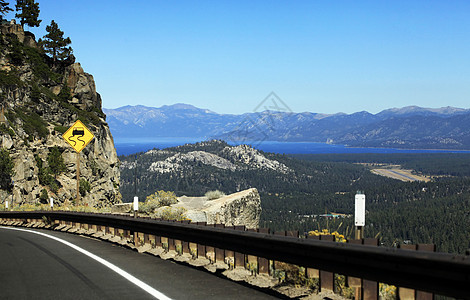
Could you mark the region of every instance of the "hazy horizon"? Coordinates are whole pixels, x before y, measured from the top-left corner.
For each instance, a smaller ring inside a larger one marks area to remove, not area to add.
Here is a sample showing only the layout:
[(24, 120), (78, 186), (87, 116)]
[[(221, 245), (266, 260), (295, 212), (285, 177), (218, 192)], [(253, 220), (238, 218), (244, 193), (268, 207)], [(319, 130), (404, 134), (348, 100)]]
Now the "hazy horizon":
[[(458, 107), (449, 106), (437, 107), (424, 107), (412, 105), (401, 107), (394, 107), (386, 108), (380, 111), (376, 112), (371, 112), (367, 110), (358, 111), (347, 113), (340, 111), (332, 113), (328, 113), (313, 111), (281, 111), (281, 112), (304, 113), (312, 113), (329, 115), (340, 114), (352, 114), (364, 111), (373, 114), (377, 114), (384, 111), (391, 110), (398, 110), (408, 108), (415, 108), (413, 107), (434, 111), (448, 108), (460, 110), (470, 110), (470, 108)], [(153, 106), (138, 104), (133, 105), (129, 104), (124, 105), (116, 108), (103, 107), (103, 109), (112, 110), (120, 109), (126, 107), (140, 107), (138, 106), (149, 108), (154, 108), (159, 109), (166, 106), (187, 105), (191, 106), (198, 109), (207, 110), (217, 114), (226, 114), (228, 113), (223, 113), (215, 111), (205, 107), (200, 107), (187, 103), (183, 103), (179, 103), (167, 104), (163, 104), (160, 106)], [(238, 114), (253, 113), (255, 111), (246, 111)], [(229, 113), (227, 114), (238, 115), (233, 113)]]

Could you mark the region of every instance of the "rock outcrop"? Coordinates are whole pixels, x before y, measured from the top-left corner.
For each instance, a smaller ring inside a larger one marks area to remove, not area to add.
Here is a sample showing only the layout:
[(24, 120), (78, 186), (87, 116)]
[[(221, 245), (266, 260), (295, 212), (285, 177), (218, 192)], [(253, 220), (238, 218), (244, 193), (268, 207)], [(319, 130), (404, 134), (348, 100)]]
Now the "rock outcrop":
[(287, 173), (291, 171), (288, 167), (281, 163), (277, 161), (268, 159), (264, 156), (257, 150), (247, 145), (241, 145), (234, 147), (226, 147), (222, 152), (222, 156), (232, 161), (242, 163), (250, 168), (259, 169), (269, 169), (277, 171), (283, 173)]
[[(145, 153), (148, 157), (159, 156), (157, 157), (172, 155), (162, 160), (156, 160), (150, 164), (147, 171), (159, 173), (169, 173), (183, 170), (199, 164), (210, 166), (225, 170), (233, 171), (238, 170), (259, 169), (272, 170), (283, 174), (293, 171), (285, 165), (275, 160), (268, 159), (257, 150), (247, 145), (241, 145), (237, 146), (227, 146), (217, 153), (211, 153), (204, 151), (192, 151), (185, 153), (173, 152), (166, 150), (150, 150)], [(122, 167), (132, 168), (131, 164), (125, 162)], [(210, 141), (206, 143), (216, 143), (219, 141)], [(177, 147), (173, 149), (179, 149)]]
[(186, 211), (186, 216), (193, 222), (206, 222), (209, 224), (223, 224), (227, 226), (231, 226), (244, 225), (250, 229), (258, 228), (261, 211), (261, 203), (259, 194), (256, 188), (253, 188), (221, 197), (213, 200), (209, 200), (205, 197), (187, 197), (183, 196), (178, 198), (178, 203), (170, 206), (174, 208), (184, 208)]
[(227, 170), (227, 169), (232, 171), (236, 169), (235, 165), (226, 159), (218, 156), (214, 154), (202, 151), (194, 151), (186, 153), (178, 153), (168, 158), (163, 161), (158, 161), (151, 164), (148, 171), (164, 173), (172, 172), (183, 169), (186, 162), (196, 162), (216, 167), (222, 169)]
[[(95, 136), (80, 154), (80, 177), (88, 186), (82, 197), (82, 204), (99, 207), (121, 202), (119, 190), (120, 180), (119, 163), (110, 131), (102, 111), (100, 95), (96, 91), (95, 82), (90, 74), (85, 73), (79, 63), (74, 63), (73, 55), (66, 61), (55, 62), (38, 50), (32, 34), (23, 31), (21, 25), (7, 23), (1, 25), (0, 48), (0, 104), (3, 108), (5, 120), (0, 126), (0, 142), (2, 147), (8, 149), (15, 165), (14, 185), (12, 189), (14, 202), (23, 203), (38, 203), (43, 190), (60, 202), (74, 200), (76, 193), (76, 180), (77, 154), (65, 141), (61, 135), (79, 118)], [(48, 161), (52, 149), (59, 149), (66, 168), (46, 183), (42, 176), (51, 168)], [(3, 191), (3, 196), (7, 196), (7, 192)]]

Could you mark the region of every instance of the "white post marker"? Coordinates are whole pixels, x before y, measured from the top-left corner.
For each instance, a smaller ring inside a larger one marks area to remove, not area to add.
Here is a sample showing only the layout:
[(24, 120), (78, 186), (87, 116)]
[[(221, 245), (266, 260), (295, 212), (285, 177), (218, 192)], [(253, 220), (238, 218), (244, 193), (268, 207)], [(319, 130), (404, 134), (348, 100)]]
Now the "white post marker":
[(365, 225), (365, 194), (361, 192), (357, 192), (355, 196), (355, 218), (356, 234), (355, 238), (358, 239), (362, 239), (363, 237), (363, 228)]
[(362, 193), (357, 193), (355, 196), (355, 226), (365, 226), (365, 195)]
[(50, 197), (50, 206), (52, 211), (54, 204), (53, 203), (53, 199), (54, 198)]
[(9, 207), (8, 200), (5, 200), (5, 210), (8, 210)]
[(138, 198), (136, 195), (134, 198), (133, 205), (134, 213), (134, 217), (137, 217), (138, 205)]

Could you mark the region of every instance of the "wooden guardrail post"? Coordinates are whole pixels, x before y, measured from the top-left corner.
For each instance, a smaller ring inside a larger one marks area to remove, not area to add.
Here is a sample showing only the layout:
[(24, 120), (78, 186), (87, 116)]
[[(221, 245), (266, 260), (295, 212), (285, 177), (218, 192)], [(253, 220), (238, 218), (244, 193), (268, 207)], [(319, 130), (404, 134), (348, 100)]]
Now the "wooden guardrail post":
[[(322, 270), (321, 269), (319, 273), (320, 285), (320, 291), (322, 291), (326, 290), (334, 292), (334, 273)], [(336, 238), (332, 235), (321, 235), (319, 240), (326, 241), (330, 241), (334, 242)]]
[[(190, 243), (186, 241), (181, 241), (182, 247), (182, 254), (185, 255), (189, 255), (191, 254)], [(186, 224), (190, 224), (192, 222), (188, 220), (184, 220), (180, 222)]]
[[(224, 263), (225, 261), (225, 253), (224, 249), (219, 248), (215, 248), (215, 262), (219, 262)], [(225, 225), (223, 224), (215, 224), (214, 227), (219, 228), (225, 228)]]
[[(363, 299), (366, 300), (377, 300), (379, 296), (379, 283), (375, 281), (372, 281), (363, 279), (362, 281), (363, 293)], [(364, 238), (363, 240), (363, 244), (366, 245), (374, 246), (378, 247), (379, 243), (378, 239), (372, 238)]]
[[(206, 258), (206, 246), (201, 244), (197, 244), (197, 257), (200, 258)], [(196, 225), (202, 226), (206, 226), (207, 223), (205, 222), (196, 222)]]
[[(231, 250), (226, 250), (226, 249), (224, 250), (225, 256), (225, 261), (229, 268), (231, 270), (235, 268), (235, 252)], [(230, 230), (234, 230), (235, 228), (235, 226), (225, 226), (225, 229)]]
[(144, 245), (151, 245), (150, 236), (149, 234), (145, 233), (144, 234), (144, 239), (143, 237), (144, 243)]
[[(433, 300), (433, 294), (428, 292), (420, 291), (408, 288), (398, 287), (398, 296), (400, 299), (413, 300)], [(420, 251), (435, 252), (437, 247), (433, 244), (416, 244), (418, 245), (410, 244), (400, 244), (399, 247), (400, 249)]]
[[(277, 271), (275, 270), (282, 270), (282, 263), (284, 263), (279, 261), (273, 260), (273, 276), (276, 277)], [(285, 236), (286, 236), (286, 231), (276, 231), (275, 230), (274, 235)], [(279, 280), (281, 280), (280, 277)]]
[[(205, 258), (209, 259), (210, 263), (215, 263), (215, 258), (216, 260), (215, 253), (215, 248), (211, 246), (207, 246), (206, 244), (205, 249)], [(205, 222), (204, 222), (203, 226), (215, 226), (213, 225), (209, 225)]]
[[(253, 274), (251, 275), (255, 275), (259, 273), (259, 264), (258, 257), (253, 255), (246, 255), (247, 265), (247, 269)], [(257, 230), (255, 229), (247, 229), (247, 231), (253, 232), (257, 232)]]
[[(239, 252), (235, 252), (234, 255), (235, 259), (235, 263), (234, 264), (235, 268), (240, 267), (245, 268), (245, 254)], [(234, 226), (234, 230), (238, 230), (243, 231), (245, 230), (245, 226), (243, 225), (241, 226)]]
[[(348, 286), (355, 289), (355, 299), (362, 299), (362, 282), (361, 278), (353, 277), (349, 276), (347, 277), (348, 285)], [(362, 239), (349, 239), (347, 242), (350, 244), (362, 244)]]
[[(269, 260), (263, 257), (258, 257), (258, 273), (260, 274), (264, 274), (269, 275)], [(269, 228), (260, 228), (256, 230), (260, 233), (267, 234), (271, 233), (270, 232)]]
[[(400, 300), (415, 300), (415, 291), (414, 289), (399, 287), (397, 289), (397, 295)], [(400, 249), (411, 250), (416, 250), (416, 248), (417, 246), (413, 244), (400, 244), (399, 247)]]
[[(315, 279), (319, 279), (320, 278), (320, 274), (318, 269), (308, 268), (307, 267), (306, 272), (307, 278)], [(310, 235), (309, 236), (308, 234), (307, 239), (320, 240), (320, 236)]]
[[(434, 244), (418, 244), (417, 247), (417, 251), (423, 251), (432, 252), (436, 252), (436, 245)], [(431, 300), (434, 298), (432, 293), (421, 291), (418, 290), (416, 293), (416, 299), (419, 300)]]

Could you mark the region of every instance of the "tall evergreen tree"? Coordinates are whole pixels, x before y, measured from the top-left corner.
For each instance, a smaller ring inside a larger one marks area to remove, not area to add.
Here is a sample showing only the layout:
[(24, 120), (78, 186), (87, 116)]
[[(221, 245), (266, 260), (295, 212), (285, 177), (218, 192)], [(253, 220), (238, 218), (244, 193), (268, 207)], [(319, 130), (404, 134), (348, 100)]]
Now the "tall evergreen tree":
[(1, 147), (0, 152), (0, 189), (6, 190), (10, 190), (11, 188), (11, 179), (14, 174), (15, 174), (14, 169), (14, 164), (11, 158), (10, 157), (9, 151)]
[[(9, 3), (3, 0), (0, 0), (0, 14), (4, 15), (5, 17), (8, 12), (13, 11), (9, 6)], [(0, 17), (1, 19), (1, 15)]]
[(39, 4), (33, 0), (17, 0), (17, 3), (15, 7), (18, 13), (14, 16), (20, 19), (21, 26), (27, 25), (31, 27), (39, 27), (41, 20), (39, 20), (39, 12), (40, 14)]
[(72, 48), (67, 46), (71, 44), (70, 37), (64, 38), (64, 32), (60, 30), (57, 23), (53, 19), (50, 25), (46, 26), (46, 31), (48, 32), (40, 42), (43, 45), (45, 52), (51, 54), (54, 62), (67, 59), (72, 53)]
[(51, 149), (51, 150), (48, 155), (47, 159), (48, 165), (49, 163), (49, 168), (52, 174), (56, 177), (67, 169), (64, 163), (64, 160), (58, 147), (56, 146)]

